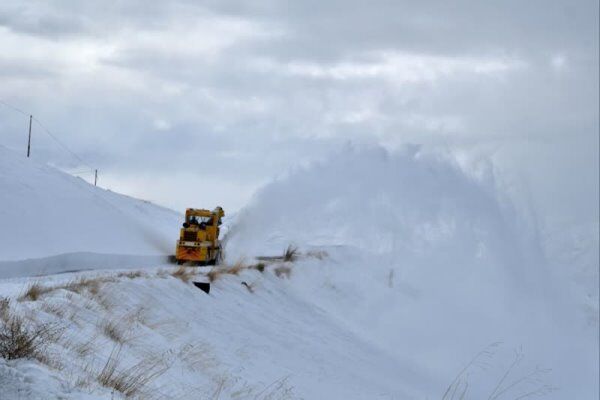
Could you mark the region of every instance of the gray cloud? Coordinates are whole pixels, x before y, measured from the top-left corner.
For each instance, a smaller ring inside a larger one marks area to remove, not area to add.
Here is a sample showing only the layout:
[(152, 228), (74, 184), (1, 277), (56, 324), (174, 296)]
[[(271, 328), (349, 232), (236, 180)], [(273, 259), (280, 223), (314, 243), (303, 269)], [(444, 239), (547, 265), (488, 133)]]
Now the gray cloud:
[[(433, 149), (445, 148), (474, 160), (490, 157), (512, 185), (532, 179), (533, 195), (550, 215), (568, 212), (569, 207), (597, 215), (598, 159), (597, 146), (598, 116), (598, 5), (595, 1), (467, 2), (352, 1), (302, 2), (183, 1), (171, 2), (126, 1), (106, 2), (88, 0), (79, 2), (49, 1), (3, 2), (0, 9), (0, 97), (36, 115), (76, 151), (102, 170), (104, 184), (179, 208), (203, 201), (201, 189), (189, 191), (190, 181), (211, 182), (211, 200), (236, 208), (244, 203), (256, 187), (290, 167), (319, 158), (347, 142), (376, 142), (393, 148), (406, 143), (421, 143)], [(0, 144), (19, 149), (23, 146), (24, 118), (0, 107)], [(75, 162), (38, 131), (34, 155), (61, 165), (73, 166)], [(559, 193), (562, 187), (577, 194), (579, 208)]]

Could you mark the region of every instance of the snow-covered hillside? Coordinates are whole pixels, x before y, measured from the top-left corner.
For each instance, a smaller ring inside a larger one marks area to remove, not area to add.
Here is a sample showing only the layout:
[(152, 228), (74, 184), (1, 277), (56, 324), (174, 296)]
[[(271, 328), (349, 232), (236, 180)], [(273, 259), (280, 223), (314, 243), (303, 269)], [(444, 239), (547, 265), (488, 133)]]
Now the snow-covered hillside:
[[(595, 399), (598, 393), (597, 327), (553, 266), (560, 262), (549, 262), (535, 231), (524, 222), (498, 189), (491, 174), (473, 178), (451, 160), (409, 149), (394, 153), (378, 149), (344, 150), (326, 161), (292, 172), (263, 188), (230, 225), (226, 237), (226, 264), (210, 275), (207, 268), (181, 273), (151, 256), (169, 254), (180, 221), (177, 213), (93, 187), (86, 183), (2, 150), (0, 161), (0, 201), (4, 203), (0, 238), (13, 241), (0, 244), (6, 280), (0, 280), (0, 296), (9, 299), (0, 316), (20, 315), (31, 329), (47, 324), (61, 329), (62, 335), (47, 341), (42, 361), (0, 360), (0, 385), (8, 399), (28, 398), (109, 399), (121, 397), (124, 390), (102, 381), (102, 371), (115, 364), (117, 375), (144, 381), (132, 397), (179, 399), (460, 399), (514, 399), (531, 393), (551, 399)], [(25, 277), (49, 264), (48, 271), (84, 270), (76, 265), (91, 258), (102, 268), (144, 266), (143, 270), (99, 270), (33, 278)], [(42, 226), (50, 241), (30, 256), (24, 256), (31, 231), (20, 223)], [(259, 266), (255, 257), (281, 254), (290, 243), (300, 248), (293, 261), (275, 260)], [(190, 282), (212, 280), (210, 295), (198, 290)], [(91, 229), (91, 236), (77, 236), (80, 229)], [(20, 258), (44, 257), (24, 264)], [(37, 282), (37, 294), (26, 291)], [(87, 218), (96, 212), (102, 219)], [(28, 267), (21, 273), (8, 272)]]
[(56, 271), (88, 267), (105, 267), (115, 263), (135, 264), (133, 257), (107, 260), (108, 256), (96, 257), (92, 253), (115, 255), (143, 256), (172, 254), (181, 218), (180, 214), (144, 201), (132, 198), (92, 186), (82, 180), (17, 154), (0, 145), (0, 270), (14, 277), (14, 263), (5, 263), (9, 261), (55, 257), (44, 261), (46, 269), (42, 270), (40, 264), (33, 261), (20, 265), (24, 270), (24, 274)]

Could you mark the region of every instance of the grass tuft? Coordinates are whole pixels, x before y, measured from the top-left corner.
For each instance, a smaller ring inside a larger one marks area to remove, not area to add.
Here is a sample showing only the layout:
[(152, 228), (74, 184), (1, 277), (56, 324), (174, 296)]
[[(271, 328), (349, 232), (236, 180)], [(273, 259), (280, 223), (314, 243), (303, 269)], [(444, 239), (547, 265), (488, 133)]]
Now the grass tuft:
[(102, 332), (109, 338), (116, 343), (123, 345), (128, 339), (126, 334), (124, 330), (118, 320), (112, 319), (106, 319), (102, 321), (101, 326)]
[(206, 275), (208, 279), (211, 283), (217, 280), (224, 272), (224, 270), (216, 268), (213, 268), (213, 269), (206, 274)]
[(283, 261), (288, 262), (292, 262), (296, 260), (299, 254), (298, 252), (298, 248), (295, 246), (290, 244), (285, 251), (283, 257)]
[(120, 346), (114, 348), (102, 370), (98, 373), (97, 378), (99, 383), (108, 388), (113, 389), (121, 393), (126, 397), (131, 397), (148, 398), (151, 394), (149, 383), (153, 380), (167, 371), (169, 366), (159, 359), (145, 359), (129, 368), (125, 369), (118, 368), (121, 362), (120, 355)]
[(123, 272), (118, 274), (117, 276), (120, 277), (124, 277), (130, 279), (134, 279), (143, 277), (147, 277), (147, 274), (142, 271), (131, 271), (127, 272)]
[(33, 301), (37, 301), (41, 296), (54, 290), (56, 288), (50, 287), (46, 287), (36, 282), (29, 285), (25, 291), (18, 299), (20, 301), (26, 301), (28, 300)]
[(196, 274), (195, 270), (191, 268), (187, 268), (186, 266), (179, 266), (175, 271), (171, 273), (172, 276), (186, 283)]
[(9, 316), (7, 320), (0, 329), (0, 357), (9, 360), (25, 358), (34, 359), (40, 359), (45, 357), (44, 351), (50, 342), (58, 340), (58, 337), (62, 334), (62, 330), (58, 329), (52, 324), (43, 324), (30, 327), (26, 326), (23, 319), (16, 316)]
[(225, 273), (233, 275), (238, 275), (241, 270), (249, 268), (245, 265), (245, 264), (243, 259), (240, 259), (232, 266), (224, 271)]

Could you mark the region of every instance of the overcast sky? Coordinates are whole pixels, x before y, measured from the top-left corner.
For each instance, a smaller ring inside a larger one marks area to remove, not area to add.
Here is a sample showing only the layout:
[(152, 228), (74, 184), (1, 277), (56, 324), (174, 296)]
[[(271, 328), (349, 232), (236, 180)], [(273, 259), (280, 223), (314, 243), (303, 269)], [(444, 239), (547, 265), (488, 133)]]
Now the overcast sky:
[[(392, 149), (410, 142), (449, 150), (470, 160), (489, 159), (512, 187), (529, 194), (544, 214), (598, 220), (598, 2), (585, 0), (429, 1), (275, 1), (207, 1), (3, 0), (0, 4), (0, 99), (33, 115), (92, 166), (100, 169), (100, 185), (181, 210), (187, 206), (212, 207), (219, 204), (232, 211), (244, 205), (256, 188), (290, 168), (324, 156), (344, 144), (380, 144)], [(0, 145), (25, 152), (28, 118), (0, 105)], [(51, 142), (35, 124), (32, 156), (66, 168), (82, 169), (77, 160)]]

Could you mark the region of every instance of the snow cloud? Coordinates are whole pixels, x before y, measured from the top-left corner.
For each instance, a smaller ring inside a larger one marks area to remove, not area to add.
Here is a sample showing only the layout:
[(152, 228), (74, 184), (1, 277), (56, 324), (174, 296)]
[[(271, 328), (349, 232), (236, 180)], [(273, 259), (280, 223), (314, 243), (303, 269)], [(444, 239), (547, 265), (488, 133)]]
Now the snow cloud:
[[(145, 1), (5, 1), (0, 6), (0, 99), (33, 114), (83, 158), (100, 169), (100, 184), (173, 207), (222, 205), (230, 210), (243, 206), (257, 187), (285, 170), (323, 157), (346, 143), (373, 143), (394, 149), (410, 142), (454, 152), (469, 164), (483, 158), (491, 160), (514, 191), (531, 200), (550, 218), (598, 218), (598, 5), (596, 1), (516, 1), (498, 2), (322, 1), (280, 2), (268, 0), (250, 3), (236, 0), (151, 2)], [(0, 105), (0, 144), (22, 152), (26, 141), (27, 118)], [(35, 128), (32, 155), (67, 168), (79, 168), (78, 162)]]

